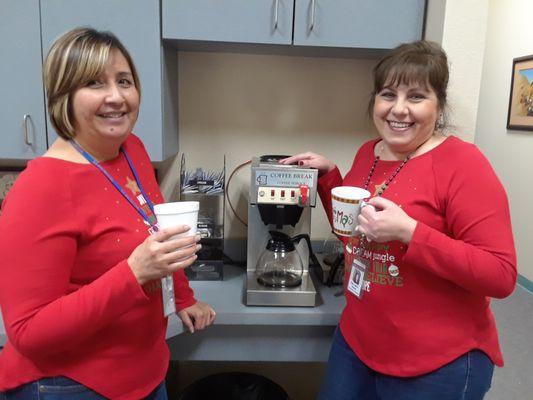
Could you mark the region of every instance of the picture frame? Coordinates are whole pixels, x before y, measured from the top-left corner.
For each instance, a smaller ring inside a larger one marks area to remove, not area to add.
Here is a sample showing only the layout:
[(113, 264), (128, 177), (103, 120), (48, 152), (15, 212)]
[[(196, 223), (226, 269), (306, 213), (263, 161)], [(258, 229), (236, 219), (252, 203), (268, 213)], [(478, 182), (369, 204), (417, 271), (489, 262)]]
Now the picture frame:
[(0, 210), (4, 200), (19, 174), (24, 170), (24, 167), (0, 167)]
[(511, 83), (508, 112), (507, 121), (507, 129), (533, 131), (533, 55), (530, 55), (513, 59)]

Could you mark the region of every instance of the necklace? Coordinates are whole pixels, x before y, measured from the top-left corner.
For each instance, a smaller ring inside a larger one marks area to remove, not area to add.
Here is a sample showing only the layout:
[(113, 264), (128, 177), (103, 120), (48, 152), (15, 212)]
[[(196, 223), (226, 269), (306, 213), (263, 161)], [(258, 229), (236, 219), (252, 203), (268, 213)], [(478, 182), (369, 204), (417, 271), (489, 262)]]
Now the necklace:
[[(401, 170), (407, 163), (411, 158), (418, 148), (414, 152), (409, 154), (395, 170), (380, 188), (377, 193), (378, 198), (388, 188), (388, 186), (394, 179)], [(380, 155), (383, 151), (384, 147), (382, 146), (379, 154), (375, 156), (374, 160), (364, 184), (364, 189), (367, 190), (375, 169), (380, 159)]]
[[(366, 250), (367, 242), (370, 243), (370, 239), (366, 238), (364, 234), (361, 234), (354, 252), (354, 257), (352, 264), (348, 288), (357, 298), (362, 299), (364, 290), (370, 291), (366, 288), (366, 284), (370, 285), (370, 283), (365, 280), (367, 270), (370, 264), (370, 260), (364, 256)], [(379, 198), (402, 169), (409, 161), (421, 145), (420, 145), (402, 161), (400, 165), (394, 170), (390, 176), (380, 188), (376, 194)], [(364, 184), (364, 189), (367, 190), (372, 177), (378, 162), (379, 162), (381, 153), (383, 152), (384, 146), (382, 145), (380, 152), (376, 155)]]
[[(369, 290), (362, 287), (366, 286), (365, 279), (367, 270), (369, 267), (371, 261), (364, 256), (367, 245), (371, 240), (361, 234), (356, 247), (352, 246), (354, 253), (354, 259), (352, 262), (350, 277), (348, 288), (357, 298), (362, 299), (364, 290)], [(401, 170), (411, 158), (414, 152), (406, 157), (380, 188), (377, 193), (378, 198), (383, 193)], [(376, 167), (380, 159), (380, 155), (383, 151), (384, 147), (382, 145), (380, 152), (376, 155), (364, 184), (364, 189), (367, 190)], [(355, 279), (354, 277), (360, 277)]]

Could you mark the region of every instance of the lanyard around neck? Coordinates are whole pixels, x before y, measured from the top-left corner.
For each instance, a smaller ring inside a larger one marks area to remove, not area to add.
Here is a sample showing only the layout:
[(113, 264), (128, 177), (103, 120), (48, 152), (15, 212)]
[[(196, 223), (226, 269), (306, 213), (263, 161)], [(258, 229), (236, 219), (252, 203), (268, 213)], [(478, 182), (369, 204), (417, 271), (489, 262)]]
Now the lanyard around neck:
[[(73, 138), (70, 142), (74, 148), (102, 173), (128, 202), (142, 217), (146, 222), (154, 231), (158, 231), (157, 222), (153, 223), (146, 213), (129, 197), (122, 187), (100, 164), (94, 157), (79, 145)], [(155, 216), (153, 203), (149, 199), (144, 190), (135, 168), (125, 149), (121, 145), (120, 152), (124, 155), (140, 191), (152, 213)]]

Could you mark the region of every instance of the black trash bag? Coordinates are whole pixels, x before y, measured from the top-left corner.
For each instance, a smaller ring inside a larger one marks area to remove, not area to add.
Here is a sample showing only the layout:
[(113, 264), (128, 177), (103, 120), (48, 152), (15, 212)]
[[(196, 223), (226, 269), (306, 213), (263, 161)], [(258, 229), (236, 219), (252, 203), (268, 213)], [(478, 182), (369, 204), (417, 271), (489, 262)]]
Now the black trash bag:
[(226, 400), (289, 400), (289, 396), (281, 386), (263, 376), (250, 373), (234, 372), (224, 373), (210, 375), (199, 380), (188, 386), (181, 395), (180, 400), (205, 400), (209, 399)]

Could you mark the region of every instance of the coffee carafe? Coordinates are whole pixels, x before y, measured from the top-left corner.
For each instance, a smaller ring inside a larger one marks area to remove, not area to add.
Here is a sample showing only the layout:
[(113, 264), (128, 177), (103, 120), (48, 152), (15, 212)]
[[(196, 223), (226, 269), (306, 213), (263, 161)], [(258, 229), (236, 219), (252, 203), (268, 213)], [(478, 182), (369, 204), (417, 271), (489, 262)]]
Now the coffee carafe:
[(305, 234), (301, 234), (291, 238), (287, 234), (277, 231), (269, 231), (271, 237), (268, 241), (266, 248), (259, 258), (256, 267), (257, 281), (264, 286), (281, 288), (294, 287), (301, 285), (304, 268), (302, 260), (295, 246), (298, 243), (303, 239), (306, 241), (312, 262), (316, 262), (316, 258), (311, 249), (309, 235)]

